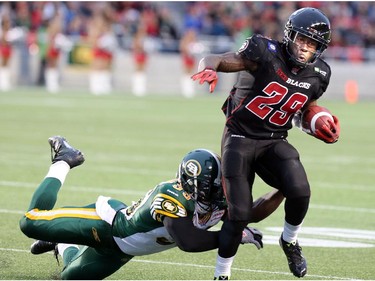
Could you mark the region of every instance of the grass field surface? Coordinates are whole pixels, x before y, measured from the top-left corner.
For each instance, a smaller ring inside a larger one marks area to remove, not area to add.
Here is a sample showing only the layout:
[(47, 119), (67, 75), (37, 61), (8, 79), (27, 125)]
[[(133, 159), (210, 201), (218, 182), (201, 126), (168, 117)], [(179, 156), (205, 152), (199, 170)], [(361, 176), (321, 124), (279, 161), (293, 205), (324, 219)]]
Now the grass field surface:
[[(56, 207), (67, 205), (82, 206), (95, 201), (98, 195), (110, 196), (128, 203), (139, 198), (148, 190), (160, 182), (174, 177), (179, 163), (185, 153), (195, 148), (207, 148), (219, 152), (224, 117), (220, 108), (226, 96), (204, 95), (189, 100), (179, 97), (148, 96), (144, 98), (137, 98), (130, 95), (117, 93), (109, 96), (93, 96), (87, 93), (65, 92), (55, 95), (47, 94), (43, 89), (24, 89), (0, 94), (0, 196), (0, 279), (58, 279), (62, 266), (57, 264), (52, 254), (34, 256), (28, 251), (33, 240), (23, 235), (19, 229), (18, 222), (28, 205), (34, 191), (47, 172), (50, 162), (50, 149), (46, 139), (53, 135), (64, 135), (71, 144), (84, 152), (86, 161), (83, 165), (71, 171), (60, 192)], [(308, 263), (308, 273), (304, 280), (366, 280), (375, 279), (375, 188), (374, 184), (375, 150), (375, 102), (351, 104), (322, 100), (320, 104), (326, 106), (341, 120), (341, 136), (338, 144), (328, 145), (309, 136), (296, 129), (291, 130), (288, 140), (298, 149), (308, 174), (312, 190), (311, 204), (299, 240)], [(196, 254), (184, 253), (177, 248), (157, 254), (135, 258), (108, 279), (199, 280), (212, 280), (217, 251)], [(241, 245), (233, 265), (232, 279), (243, 280), (285, 280), (295, 279), (288, 269), (286, 258), (277, 243), (283, 224), (284, 213), (282, 205), (277, 211), (264, 221), (254, 226), (264, 233), (265, 248), (259, 251), (252, 245)], [(260, 179), (256, 179), (253, 193), (256, 197), (271, 190)]]

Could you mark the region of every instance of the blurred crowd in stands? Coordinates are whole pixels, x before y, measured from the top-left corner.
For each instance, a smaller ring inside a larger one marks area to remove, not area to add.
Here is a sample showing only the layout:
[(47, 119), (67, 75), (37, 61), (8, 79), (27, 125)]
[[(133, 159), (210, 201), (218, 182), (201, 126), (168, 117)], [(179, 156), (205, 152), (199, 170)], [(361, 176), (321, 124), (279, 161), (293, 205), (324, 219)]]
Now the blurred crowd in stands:
[[(321, 9), (330, 19), (332, 27), (332, 41), (324, 56), (328, 59), (347, 61), (364, 62), (375, 60), (375, 2), (367, 2), (293, 1), (246, 1), (220, 1), (176, 2), (162, 1), (134, 2), (126, 1), (122, 2), (52, 1), (0, 2), (1, 41), (0, 50), (3, 57), (10, 56), (10, 45), (22, 40), (25, 46), (21, 54), (27, 56), (28, 52), (45, 53), (42, 59), (43, 69), (50, 67), (50, 72), (41, 72), (40, 81), (47, 75), (53, 81), (57, 81), (56, 72), (53, 68), (59, 55), (59, 50), (71, 51), (77, 45), (91, 45), (99, 61), (93, 63), (96, 72), (110, 69), (114, 50), (128, 50), (133, 52), (138, 75), (133, 78), (137, 80), (138, 89), (134, 89), (140, 96), (144, 91), (143, 83), (144, 78), (143, 73), (148, 57), (152, 52), (172, 52), (181, 54), (186, 72), (185, 82), (186, 95), (189, 95), (189, 75), (195, 70), (197, 57), (202, 57), (204, 52), (217, 53), (236, 50), (241, 46), (245, 39), (256, 32), (281, 41), (286, 20), (292, 12), (299, 8), (310, 6)], [(7, 76), (6, 64), (3, 59), (0, 77)], [(103, 76), (100, 85), (105, 85), (109, 78)], [(52, 81), (52, 91), (57, 91), (58, 85)], [(95, 75), (92, 81), (99, 81)], [(99, 88), (94, 91), (105, 91)]]
[(140, 2), (79, 2), (75, 1), (59, 2), (34, 2), (1, 2), (1, 15), (9, 14), (13, 25), (26, 27), (30, 32), (34, 32), (43, 27), (46, 21), (60, 14), (63, 26), (63, 32), (70, 36), (87, 36), (89, 19), (99, 10), (109, 9), (113, 22), (112, 29), (119, 38), (133, 37), (142, 21), (145, 26), (147, 36), (173, 41), (180, 39), (187, 28), (194, 28), (199, 35), (216, 36), (227, 36), (234, 39), (240, 34), (249, 35), (253, 33), (261, 33), (272, 38), (281, 40), (283, 35), (283, 28), (286, 20), (293, 11), (304, 6), (312, 6), (321, 9), (331, 21), (333, 33), (331, 46), (346, 47), (344, 46), (375, 47), (375, 2), (345, 2), (315, 1), (299, 2), (279, 1), (275, 2), (265, 1), (259, 2), (255, 1), (241, 2), (230, 1), (212, 2), (160, 2), (156, 1)]

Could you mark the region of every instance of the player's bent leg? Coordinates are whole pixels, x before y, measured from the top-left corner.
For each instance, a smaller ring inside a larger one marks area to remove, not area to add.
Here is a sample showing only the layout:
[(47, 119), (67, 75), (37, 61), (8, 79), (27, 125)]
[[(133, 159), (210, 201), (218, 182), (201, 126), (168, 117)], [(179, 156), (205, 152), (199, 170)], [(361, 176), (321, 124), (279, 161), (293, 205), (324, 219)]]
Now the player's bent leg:
[(86, 245), (96, 247), (102, 247), (117, 248), (112, 238), (111, 226), (100, 218), (96, 213), (95, 204), (90, 205), (85, 207), (66, 207), (58, 209), (43, 211), (36, 209), (31, 210), (27, 212), (20, 222), (20, 227), (24, 234), (31, 238), (52, 242)]
[(80, 280), (96, 280), (103, 279), (114, 273), (130, 260), (134, 257), (123, 253), (117, 249), (97, 249), (90, 247), (85, 246), (80, 249), (72, 259), (64, 268), (61, 274), (61, 278), (65, 280), (69, 279)]
[(63, 261), (63, 264), (64, 268), (70, 263), (77, 254), (80, 249), (81, 248), (85, 246), (81, 246), (74, 244), (70, 244), (60, 243), (56, 245), (57, 253), (57, 254), (61, 256)]
[(225, 220), (222, 226), (219, 238), (220, 247), (218, 253), (221, 257), (226, 258), (231, 257), (235, 255), (240, 244), (242, 237), (243, 228), (244, 229), (248, 222), (246, 221), (233, 221)]
[[(59, 179), (51, 177), (46, 177), (41, 183), (37, 189), (34, 193), (28, 209), (29, 210), (35, 209), (44, 210), (51, 210), (54, 206), (56, 202), (58, 193), (62, 185), (61, 181)], [(66, 163), (56, 163), (54, 167), (59, 166), (67, 166)]]
[[(54, 206), (56, 202), (58, 193), (65, 180), (67, 175), (71, 169), (82, 164), (85, 160), (83, 154), (79, 150), (72, 147), (66, 140), (66, 139), (60, 136), (53, 136), (48, 139), (51, 149), (51, 157), (52, 163), (46, 176), (34, 193), (27, 212), (25, 216), (30, 212), (42, 210), (51, 210)], [(23, 232), (25, 232), (29, 229), (27, 221), (24, 217), (20, 222), (20, 227)]]
[(303, 221), (308, 209), (310, 196), (310, 188), (305, 170), (299, 158), (299, 153), (292, 145), (285, 141), (279, 141), (274, 143), (273, 149), (269, 150), (261, 159), (262, 167), (269, 171), (273, 171), (271, 179), (276, 179), (279, 183), (278, 187), (286, 198), (284, 207), (285, 209), (285, 218), (284, 229), (280, 239), (280, 244), (287, 258), (289, 268), (296, 277), (303, 277), (307, 271), (307, 264), (297, 240), (299, 231), (302, 225)]

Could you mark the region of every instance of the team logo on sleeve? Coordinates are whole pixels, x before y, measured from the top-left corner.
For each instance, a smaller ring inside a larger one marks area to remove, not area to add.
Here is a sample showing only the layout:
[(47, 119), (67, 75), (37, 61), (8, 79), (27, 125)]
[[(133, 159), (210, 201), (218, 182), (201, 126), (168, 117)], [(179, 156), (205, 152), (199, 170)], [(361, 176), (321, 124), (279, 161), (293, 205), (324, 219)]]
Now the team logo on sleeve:
[(249, 44), (249, 40), (246, 40), (239, 49), (238, 51), (239, 53), (244, 51), (248, 46)]
[(276, 50), (276, 48), (275, 44), (274, 44), (270, 42), (268, 42), (268, 49), (273, 52), (277, 51)]
[(165, 194), (160, 193), (155, 196), (151, 205), (150, 212), (154, 220), (161, 221), (161, 217), (164, 216), (173, 217), (171, 218), (185, 217), (187, 216), (187, 212), (184, 206), (177, 199)]
[(324, 71), (317, 67), (314, 67), (315, 72), (317, 72), (324, 76), (324, 78), (327, 74), (328, 73)]
[(167, 212), (173, 213), (173, 214), (177, 212), (178, 210), (178, 208), (176, 204), (170, 200), (164, 200), (161, 205), (162, 209)]

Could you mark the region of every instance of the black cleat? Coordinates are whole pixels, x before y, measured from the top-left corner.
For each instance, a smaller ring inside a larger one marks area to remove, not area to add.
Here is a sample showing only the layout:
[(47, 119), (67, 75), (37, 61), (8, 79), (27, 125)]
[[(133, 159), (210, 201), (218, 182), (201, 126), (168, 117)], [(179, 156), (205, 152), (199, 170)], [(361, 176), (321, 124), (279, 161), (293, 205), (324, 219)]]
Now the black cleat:
[(51, 147), (51, 157), (52, 163), (55, 163), (59, 161), (64, 161), (71, 167), (69, 168), (73, 168), (80, 165), (85, 161), (84, 156), (81, 151), (78, 150), (69, 145), (69, 144), (64, 137), (58, 136), (53, 136), (48, 139), (48, 141)]
[(37, 255), (45, 253), (51, 251), (53, 251), (53, 253), (57, 261), (57, 262), (59, 266), (57, 243), (49, 242), (48, 241), (36, 240), (31, 246), (30, 250), (32, 254)]
[(49, 242), (48, 241), (36, 240), (31, 246), (30, 250), (32, 254), (37, 255), (41, 254), (51, 251), (57, 252), (57, 243)]
[(287, 258), (289, 267), (294, 276), (299, 277), (299, 278), (305, 276), (307, 272), (307, 264), (305, 259), (302, 254), (302, 249), (299, 245), (297, 240), (295, 243), (288, 243), (283, 240), (282, 235), (281, 236), (279, 242), (279, 243), (285, 254)]
[(229, 280), (229, 276), (225, 275), (219, 275), (218, 277), (214, 277), (214, 280)]

